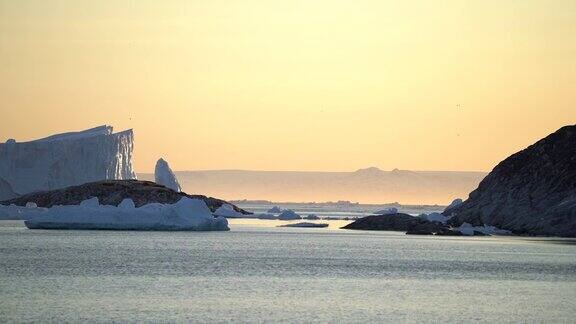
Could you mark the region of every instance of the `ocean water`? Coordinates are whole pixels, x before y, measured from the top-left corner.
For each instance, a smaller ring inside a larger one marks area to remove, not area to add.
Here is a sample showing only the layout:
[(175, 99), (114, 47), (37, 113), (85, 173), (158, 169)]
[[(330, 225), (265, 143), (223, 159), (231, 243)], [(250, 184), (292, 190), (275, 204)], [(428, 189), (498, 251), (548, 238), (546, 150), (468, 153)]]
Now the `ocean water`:
[(27, 230), (20, 221), (0, 221), (0, 321), (75, 322), (83, 321), (102, 322), (124, 321), (133, 322), (355, 322), (574, 322), (576, 315), (576, 247), (571, 240), (498, 237), (436, 237), (408, 236), (401, 233), (338, 230), (346, 221), (330, 221), (330, 228), (277, 228), (282, 221), (231, 219), (231, 232), (148, 232)]

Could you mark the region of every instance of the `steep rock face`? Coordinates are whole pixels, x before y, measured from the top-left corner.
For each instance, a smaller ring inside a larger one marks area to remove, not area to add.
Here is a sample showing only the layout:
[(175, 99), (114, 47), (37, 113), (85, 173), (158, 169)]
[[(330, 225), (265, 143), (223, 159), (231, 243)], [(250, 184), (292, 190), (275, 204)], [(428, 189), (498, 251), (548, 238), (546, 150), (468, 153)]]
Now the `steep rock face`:
[(222, 200), (201, 195), (191, 195), (181, 192), (177, 192), (171, 189), (157, 184), (153, 182), (134, 180), (109, 180), (83, 184), (79, 186), (75, 186), (44, 192), (38, 192), (26, 195), (13, 199), (1, 202), (0, 204), (7, 205), (13, 204), (19, 206), (26, 206), (27, 203), (34, 203), (39, 207), (51, 207), (59, 205), (78, 205), (82, 202), (91, 198), (97, 197), (100, 204), (117, 206), (125, 199), (131, 199), (137, 207), (152, 203), (173, 204), (177, 202), (183, 197), (203, 200), (210, 209), (213, 212), (224, 204), (229, 204), (236, 211), (243, 214), (250, 214), (250, 213)]
[(167, 187), (171, 189), (179, 192), (182, 190), (180, 185), (175, 175), (165, 160), (161, 158), (157, 162), (155, 168), (155, 182), (159, 184)]
[(13, 140), (9, 140), (4, 144), (0, 144), (0, 200), (7, 199), (32, 192), (44, 190), (49, 190), (101, 180), (112, 179), (134, 179), (135, 175), (132, 165), (133, 139), (132, 129), (114, 134), (112, 126), (101, 126), (89, 130), (55, 135), (34, 141), (18, 143)]
[(459, 226), (465, 222), (474, 225), (490, 225), (511, 231), (516, 234), (576, 237), (576, 125), (564, 127), (525, 149), (509, 157), (497, 165), (491, 173), (482, 181), (477, 189), (470, 193), (468, 200), (457, 206), (447, 209), (444, 214), (453, 216), (449, 223), (454, 226)]

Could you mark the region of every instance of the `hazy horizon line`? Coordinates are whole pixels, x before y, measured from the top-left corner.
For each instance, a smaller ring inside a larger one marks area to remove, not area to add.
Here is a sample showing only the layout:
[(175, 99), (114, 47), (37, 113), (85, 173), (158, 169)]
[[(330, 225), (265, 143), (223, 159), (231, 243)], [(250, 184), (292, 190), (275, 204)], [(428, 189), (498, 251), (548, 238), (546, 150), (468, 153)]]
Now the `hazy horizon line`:
[[(372, 167), (362, 168), (350, 171), (350, 170), (343, 171), (327, 170), (294, 170), (288, 169), (284, 170), (254, 169), (192, 169), (178, 170), (174, 169), (173, 172), (231, 172), (235, 171), (248, 172), (265, 172), (292, 173), (354, 173), (363, 170), (371, 169)], [(463, 173), (484, 173), (486, 174), (492, 171), (466, 170), (415, 170), (395, 168), (388, 170), (383, 169), (374, 167), (380, 171), (389, 173), (394, 171), (425, 172), (439, 172), (454, 173), (458, 172)], [(136, 171), (137, 174), (152, 174), (154, 173), (153, 169), (148, 171)]]

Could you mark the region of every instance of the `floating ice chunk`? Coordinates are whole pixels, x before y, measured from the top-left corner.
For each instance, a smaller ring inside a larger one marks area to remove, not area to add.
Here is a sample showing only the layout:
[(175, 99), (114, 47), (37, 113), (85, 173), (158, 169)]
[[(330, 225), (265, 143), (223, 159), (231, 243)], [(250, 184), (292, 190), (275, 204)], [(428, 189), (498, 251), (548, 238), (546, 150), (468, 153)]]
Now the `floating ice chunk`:
[(215, 216), (220, 216), (228, 218), (241, 218), (245, 217), (245, 215), (238, 211), (234, 210), (233, 206), (229, 204), (222, 204), (214, 213)]
[(458, 230), (464, 235), (470, 236), (474, 235), (474, 228), (471, 224), (467, 223), (463, 223), (457, 230)]
[(181, 187), (175, 175), (165, 160), (161, 158), (157, 161), (155, 169), (155, 182), (166, 187), (174, 190), (178, 192), (181, 192)]
[(301, 216), (291, 210), (284, 210), (278, 217), (279, 220), (292, 220), (301, 219)]

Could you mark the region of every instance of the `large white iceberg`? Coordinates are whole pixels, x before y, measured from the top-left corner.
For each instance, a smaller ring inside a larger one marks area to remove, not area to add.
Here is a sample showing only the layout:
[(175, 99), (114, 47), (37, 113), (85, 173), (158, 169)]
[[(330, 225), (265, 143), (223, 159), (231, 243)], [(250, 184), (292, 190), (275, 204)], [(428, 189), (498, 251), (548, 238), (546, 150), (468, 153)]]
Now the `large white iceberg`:
[(132, 129), (114, 134), (112, 126), (102, 126), (83, 131), (60, 134), (41, 139), (28, 142), (17, 142), (12, 139), (0, 145), (0, 201), (36, 191), (46, 191), (95, 181), (115, 179), (136, 179), (132, 165), (133, 135)]
[(175, 175), (171, 169), (168, 164), (164, 159), (160, 158), (156, 163), (155, 172), (155, 181), (156, 183), (179, 192), (181, 191), (181, 187)]
[(84, 201), (79, 205), (56, 206), (49, 208), (27, 208), (22, 212), (30, 214), (24, 216), (26, 228), (35, 229), (71, 229), (94, 230), (151, 230), (174, 231), (225, 231), (230, 230), (226, 218), (213, 216), (209, 208), (203, 200), (184, 197), (174, 204), (168, 204), (152, 203), (136, 208), (133, 201), (126, 199), (120, 203), (118, 207), (107, 205), (100, 205), (97, 198), (93, 198)]

